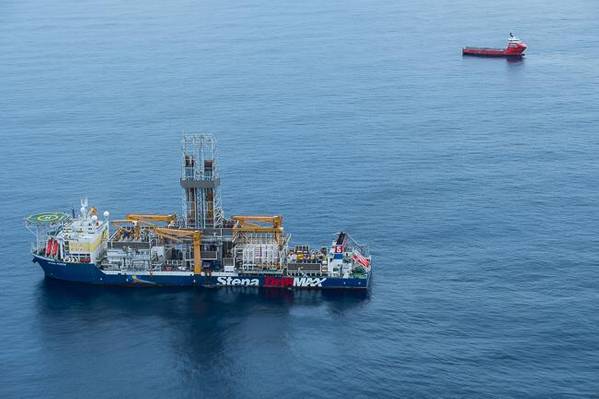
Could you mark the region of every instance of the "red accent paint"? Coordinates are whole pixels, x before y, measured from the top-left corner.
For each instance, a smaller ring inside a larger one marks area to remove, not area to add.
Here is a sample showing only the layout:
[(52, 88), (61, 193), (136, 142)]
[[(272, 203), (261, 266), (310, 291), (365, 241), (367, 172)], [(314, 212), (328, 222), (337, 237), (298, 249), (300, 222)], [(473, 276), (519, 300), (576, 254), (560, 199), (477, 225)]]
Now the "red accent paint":
[(264, 282), (264, 287), (289, 287), (293, 286), (293, 278), (291, 277), (265, 277)]
[(352, 259), (356, 261), (365, 267), (369, 267), (370, 263), (370, 261), (365, 257), (358, 253), (354, 253), (352, 257)]

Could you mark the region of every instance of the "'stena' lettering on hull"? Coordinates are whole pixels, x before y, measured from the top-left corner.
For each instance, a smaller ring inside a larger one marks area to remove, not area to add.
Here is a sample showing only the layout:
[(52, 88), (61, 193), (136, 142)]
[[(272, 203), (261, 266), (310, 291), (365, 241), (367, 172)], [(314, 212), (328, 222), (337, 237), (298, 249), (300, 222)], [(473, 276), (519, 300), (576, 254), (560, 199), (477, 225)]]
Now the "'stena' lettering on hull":
[(218, 277), (217, 280), (218, 285), (229, 286), (252, 286), (259, 287), (259, 279), (242, 278), (224, 277)]

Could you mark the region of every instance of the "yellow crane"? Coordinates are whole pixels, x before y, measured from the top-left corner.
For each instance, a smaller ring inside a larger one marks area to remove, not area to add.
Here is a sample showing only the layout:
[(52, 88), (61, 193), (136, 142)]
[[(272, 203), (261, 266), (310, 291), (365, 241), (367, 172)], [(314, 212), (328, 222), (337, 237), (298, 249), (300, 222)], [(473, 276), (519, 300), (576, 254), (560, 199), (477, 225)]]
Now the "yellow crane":
[(257, 226), (252, 222), (266, 223), (271, 224), (272, 228), (278, 228), (282, 227), (282, 220), (283, 220), (282, 216), (276, 215), (274, 216), (233, 216), (232, 219), (239, 222), (240, 226), (247, 225), (253, 225)]
[(131, 223), (133, 226), (133, 236), (136, 240), (140, 238), (142, 224), (151, 229), (157, 227), (155, 223), (159, 222), (161, 223), (165, 223), (167, 227), (171, 226), (176, 220), (176, 215), (172, 214), (127, 214), (124, 219), (111, 221), (112, 223), (119, 226), (119, 230), (116, 237), (118, 239), (122, 234), (122, 230), (120, 225)]
[(172, 214), (127, 214), (125, 217), (126, 220), (134, 221), (151, 222), (163, 222), (167, 224), (167, 225), (171, 225), (176, 219), (176, 215)]
[(159, 236), (176, 241), (180, 241), (186, 239), (191, 239), (193, 243), (194, 267), (194, 274), (200, 274), (202, 271), (201, 244), (202, 235), (200, 230), (191, 230), (171, 228), (167, 228), (155, 227), (154, 232)]
[(142, 225), (150, 229), (156, 227), (155, 225), (147, 222), (134, 220), (124, 219), (111, 220), (111, 222), (117, 229), (113, 239), (116, 241), (120, 240), (125, 230), (129, 230), (124, 225), (129, 225), (131, 234), (133, 232), (133, 238), (137, 240), (140, 238), (141, 229)]
[(242, 233), (246, 232), (251, 233), (268, 233), (273, 234), (279, 246), (283, 244), (283, 220), (282, 216), (276, 215), (274, 216), (233, 216), (232, 218), (236, 223), (233, 229), (234, 233)]

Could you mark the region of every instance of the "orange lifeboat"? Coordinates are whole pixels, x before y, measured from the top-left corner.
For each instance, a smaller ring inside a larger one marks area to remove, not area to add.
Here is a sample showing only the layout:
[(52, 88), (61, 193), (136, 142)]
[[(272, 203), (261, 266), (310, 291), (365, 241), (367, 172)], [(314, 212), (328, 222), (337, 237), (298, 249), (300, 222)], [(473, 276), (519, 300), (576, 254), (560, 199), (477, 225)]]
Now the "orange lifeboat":
[(51, 256), (55, 257), (58, 254), (59, 244), (57, 240), (53, 240), (51, 251)]

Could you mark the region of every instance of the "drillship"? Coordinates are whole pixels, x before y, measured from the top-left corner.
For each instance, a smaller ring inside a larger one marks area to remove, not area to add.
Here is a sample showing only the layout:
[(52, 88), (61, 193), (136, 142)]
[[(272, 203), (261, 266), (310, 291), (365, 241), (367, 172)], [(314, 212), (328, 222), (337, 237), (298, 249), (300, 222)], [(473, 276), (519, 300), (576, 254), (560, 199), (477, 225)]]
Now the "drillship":
[(88, 284), (140, 287), (223, 287), (227, 286), (299, 289), (367, 289), (372, 275), (371, 258), (366, 247), (357, 243), (345, 232), (339, 232), (330, 245), (315, 250), (306, 245), (289, 246), (290, 236), (284, 232), (282, 216), (237, 216), (225, 218), (220, 199), (220, 178), (216, 160), (216, 141), (212, 135), (185, 135), (183, 139), (180, 183), (183, 195), (183, 210), (181, 218), (174, 214), (148, 214), (132, 213), (119, 220), (111, 220), (109, 211), (104, 211), (101, 216), (96, 208), (89, 206), (87, 199), (82, 200), (78, 215), (59, 212), (43, 212), (25, 218), (26, 227), (36, 236), (32, 248), (33, 262), (41, 266), (47, 278)]

